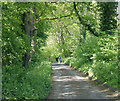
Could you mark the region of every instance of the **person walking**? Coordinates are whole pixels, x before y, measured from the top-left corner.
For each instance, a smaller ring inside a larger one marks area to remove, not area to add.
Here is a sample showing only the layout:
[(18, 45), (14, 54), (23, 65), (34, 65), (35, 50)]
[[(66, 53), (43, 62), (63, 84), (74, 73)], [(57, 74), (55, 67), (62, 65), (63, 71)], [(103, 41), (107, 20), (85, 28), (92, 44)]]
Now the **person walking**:
[(59, 54), (58, 60), (59, 58), (59, 63), (61, 63), (61, 56)]

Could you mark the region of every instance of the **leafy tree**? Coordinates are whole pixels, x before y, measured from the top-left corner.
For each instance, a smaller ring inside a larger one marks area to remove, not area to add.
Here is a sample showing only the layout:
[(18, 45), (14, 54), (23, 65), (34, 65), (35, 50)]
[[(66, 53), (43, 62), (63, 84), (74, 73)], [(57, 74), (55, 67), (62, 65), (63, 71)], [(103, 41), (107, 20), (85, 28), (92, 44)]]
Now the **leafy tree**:
[[(26, 99), (30, 98), (35, 99), (44, 99), (47, 95), (50, 88), (51, 63), (47, 61), (56, 62), (55, 59), (58, 55), (62, 55), (62, 60), (68, 64), (84, 72), (95, 79), (97, 79), (113, 87), (117, 88), (117, 83), (118, 75), (117, 77), (118, 69), (117, 65), (118, 63), (117, 57), (118, 45), (118, 34), (116, 20), (117, 22), (116, 15), (117, 2), (112, 3), (84, 2), (38, 2), (40, 3), (32, 2), (22, 2), (24, 3), (16, 2), (3, 2), (2, 5), (2, 34), (3, 32), (2, 38), (2, 42), (3, 78), (3, 97), (10, 99), (20, 98)], [(30, 68), (20, 68), (24, 66)], [(99, 34), (104, 32), (104, 35)]]
[(105, 32), (107, 34), (114, 34), (114, 32), (117, 28), (117, 18), (116, 20), (117, 14), (117, 7), (118, 3), (116, 2), (100, 2), (102, 3), (98, 3), (98, 5), (100, 13), (100, 23), (101, 21), (100, 27), (101, 31)]

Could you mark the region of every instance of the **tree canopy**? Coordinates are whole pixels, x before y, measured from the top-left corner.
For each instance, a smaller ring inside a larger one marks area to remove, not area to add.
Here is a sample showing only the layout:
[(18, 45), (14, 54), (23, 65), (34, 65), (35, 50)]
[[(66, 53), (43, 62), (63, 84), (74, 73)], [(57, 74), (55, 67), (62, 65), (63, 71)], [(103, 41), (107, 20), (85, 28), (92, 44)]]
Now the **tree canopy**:
[[(118, 86), (118, 55), (117, 57), (118, 51), (118, 42), (117, 38), (118, 38), (117, 10), (118, 2), (2, 2), (2, 55), (3, 77), (4, 84), (3, 88), (3, 92), (4, 98), (19, 98), (23, 97), (25, 99), (30, 97), (33, 98), (45, 98), (48, 92), (47, 92), (50, 88), (51, 63), (56, 62), (55, 58), (56, 58), (60, 55), (62, 58), (62, 62), (70, 65), (77, 69), (86, 73), (94, 79), (97, 79), (115, 88), (119, 87)], [(38, 86), (38, 90), (35, 90), (35, 86), (30, 86), (32, 82), (39, 84), (44, 88), (43, 93), (40, 97), (39, 92), (40, 87)], [(21, 83), (21, 86), (26, 86), (22, 88), (24, 89), (19, 89), (17, 83)], [(34, 80), (31, 82), (30, 77), (37, 78), (38, 82)], [(25, 92), (30, 91), (29, 95)], [(34, 91), (36, 94), (32, 95)], [(12, 88), (9, 87), (13, 84)], [(42, 84), (40, 80), (44, 82)], [(8, 84), (7, 82), (11, 82)], [(27, 85), (27, 89), (25, 88)]]

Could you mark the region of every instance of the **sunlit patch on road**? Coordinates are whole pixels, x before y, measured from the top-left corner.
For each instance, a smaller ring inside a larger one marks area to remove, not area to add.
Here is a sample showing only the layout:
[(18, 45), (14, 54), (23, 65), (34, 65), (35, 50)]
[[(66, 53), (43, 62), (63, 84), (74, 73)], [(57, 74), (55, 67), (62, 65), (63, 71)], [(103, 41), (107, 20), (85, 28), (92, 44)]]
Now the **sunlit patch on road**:
[(53, 81), (52, 86), (53, 86), (52, 88), (49, 96), (48, 99), (108, 99), (107, 95), (105, 93), (98, 91), (100, 90), (95, 87), (95, 86), (90, 83), (86, 77), (84, 77), (79, 73), (70, 68), (67, 65), (54, 63), (53, 65), (52, 63), (53, 75), (52, 77)]

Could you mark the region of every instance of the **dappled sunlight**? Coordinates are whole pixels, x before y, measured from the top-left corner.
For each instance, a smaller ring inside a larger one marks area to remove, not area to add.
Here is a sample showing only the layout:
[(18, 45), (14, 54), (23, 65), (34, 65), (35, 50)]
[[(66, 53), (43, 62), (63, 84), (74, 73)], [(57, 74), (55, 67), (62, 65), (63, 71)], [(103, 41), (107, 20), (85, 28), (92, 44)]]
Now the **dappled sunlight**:
[[(118, 96), (119, 91), (118, 93), (117, 89), (112, 88), (108, 87), (107, 87), (103, 84), (98, 84), (100, 85), (96, 85), (95, 88), (96, 90), (97, 88), (99, 93), (103, 93), (108, 94), (105, 96), (112, 99), (116, 99)], [(92, 82), (92, 84), (93, 84), (93, 83)]]
[[(76, 75), (70, 75), (70, 71), (68, 76), (67, 71), (71, 69), (67, 67), (69, 66), (65, 66), (64, 64), (55, 64), (54, 62), (53, 66), (53, 70), (57, 72), (58, 72), (57, 77), (55, 73), (54, 77), (53, 75), (54, 81), (60, 81), (64, 82), (69, 81), (85, 81), (88, 80), (84, 77)], [(62, 71), (63, 72), (67, 72), (65, 73), (63, 74), (65, 75), (61, 74), (60, 73), (60, 77), (58, 74)]]
[(65, 98), (69, 99), (72, 99), (73, 97), (77, 97), (77, 96), (76, 92), (75, 92), (71, 91), (73, 92), (69, 92), (61, 93), (58, 95), (61, 97), (57, 97), (61, 99), (67, 99)]
[(85, 81), (87, 80), (83, 77), (75, 76), (63, 76), (59, 77), (55, 76), (53, 78), (57, 79), (53, 81), (64, 81), (62, 82), (71, 81)]
[(68, 69), (68, 68), (61, 67), (57, 66), (55, 66), (52, 68), (56, 70), (57, 68), (57, 70)]
[(109, 88), (101, 90), (98, 92), (105, 92), (109, 91)]
[[(89, 81), (94, 79), (104, 83), (104, 84), (109, 86), (120, 90), (118, 87), (118, 61), (118, 51), (118, 40), (120, 28), (120, 23), (119, 25), (120, 19), (117, 18), (119, 11), (119, 7), (118, 2), (97, 2), (97, 0), (92, 0), (93, 2), (76, 2), (68, 0), (64, 0), (64, 2), (57, 0), (59, 2), (52, 2), (48, 0), (48, 2), (2, 2), (2, 13), (0, 18), (2, 19), (3, 23), (0, 23), (2, 27), (0, 31), (3, 35), (0, 34), (0, 43), (1, 45), (0, 52), (1, 57), (0, 62), (2, 69), (0, 69), (0, 74), (2, 85), (0, 84), (0, 89), (2, 87), (2, 99), (15, 99), (13, 100), (21, 99), (46, 99), (47, 96), (51, 88), (53, 89), (52, 98), (76, 99), (89, 98), (87, 99), (96, 98), (104, 98), (108, 97), (103, 93), (110, 92), (106, 89), (98, 90), (98, 88), (93, 85), (91, 85)], [(117, 92), (108, 95), (114, 97), (117, 95)], [(84, 78), (81, 72), (84, 72)], [(43, 0), (36, 0), (41, 1)]]
[(65, 95), (63, 96), (68, 95), (72, 95), (76, 93), (74, 92), (64, 92), (66, 93), (61, 93), (58, 95)]
[(120, 94), (120, 93), (115, 93), (113, 94), (105, 96), (111, 98), (116, 98), (117, 99)]
[(102, 99), (108, 99), (106, 95), (99, 91), (99, 89), (98, 89), (90, 83), (86, 77), (82, 77), (82, 75), (74, 70), (70, 68), (66, 65), (60, 64), (53, 64), (53, 67), (52, 68), (54, 73), (53, 78), (53, 87), (49, 96), (49, 99), (99, 99), (97, 98)]
[(98, 85), (94, 88), (98, 89), (97, 88), (99, 89), (97, 91), (100, 93), (106, 93), (107, 94), (106, 97), (109, 98), (113, 99), (117, 99), (120, 94), (117, 90), (113, 92), (110, 88), (106, 88), (106, 87), (102, 85)]
[(63, 63), (52, 63), (52, 66), (67, 66)]

